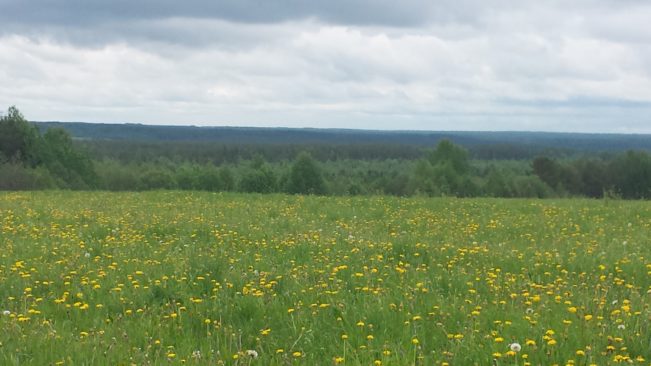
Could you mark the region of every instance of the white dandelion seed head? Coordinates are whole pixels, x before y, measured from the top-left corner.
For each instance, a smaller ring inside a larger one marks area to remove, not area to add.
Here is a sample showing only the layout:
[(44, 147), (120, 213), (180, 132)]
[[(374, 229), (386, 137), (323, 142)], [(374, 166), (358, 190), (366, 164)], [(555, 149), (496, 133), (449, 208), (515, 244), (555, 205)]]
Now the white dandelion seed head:
[(516, 352), (520, 352), (522, 348), (520, 344), (516, 342), (509, 344), (509, 347), (511, 351)]
[(12, 313), (8, 310), (5, 310), (1, 313), (5, 316), (7, 316), (11, 314)]
[(84, 255), (85, 258), (90, 258), (91, 256), (92, 255), (88, 252), (87, 251)]
[(624, 330), (626, 328), (624, 324), (619, 324), (617, 328), (620, 330)]
[(246, 353), (247, 356), (254, 358), (254, 359), (258, 357), (258, 352), (254, 350), (247, 350)]

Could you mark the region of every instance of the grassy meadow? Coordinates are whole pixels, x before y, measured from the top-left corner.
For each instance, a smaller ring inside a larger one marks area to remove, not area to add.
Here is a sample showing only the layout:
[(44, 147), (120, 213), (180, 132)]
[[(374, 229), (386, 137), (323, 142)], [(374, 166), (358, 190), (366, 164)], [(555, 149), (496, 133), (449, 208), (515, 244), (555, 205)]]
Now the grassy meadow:
[(636, 201), (580, 200), (528, 200), (362, 197), (317, 197), (171, 192), (119, 193), (81, 192), (0, 193), (0, 365), (335, 365), (610, 365), (620, 363), (651, 365), (651, 203)]

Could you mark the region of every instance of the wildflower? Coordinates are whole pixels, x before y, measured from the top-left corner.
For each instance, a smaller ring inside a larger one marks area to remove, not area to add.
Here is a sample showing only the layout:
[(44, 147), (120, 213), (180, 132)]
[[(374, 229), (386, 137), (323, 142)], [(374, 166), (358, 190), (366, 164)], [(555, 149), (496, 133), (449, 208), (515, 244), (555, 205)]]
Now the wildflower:
[(199, 350), (194, 350), (191, 357), (194, 359), (201, 359), (202, 355), (201, 356), (201, 351)]
[(2, 314), (5, 316), (7, 316), (11, 314), (12, 313), (8, 310), (4, 310)]
[(254, 358), (254, 359), (258, 357), (258, 352), (254, 350), (247, 350), (246, 353), (247, 356)]
[(509, 347), (511, 351), (516, 352), (516, 353), (521, 351), (522, 348), (520, 344), (516, 342), (509, 344)]

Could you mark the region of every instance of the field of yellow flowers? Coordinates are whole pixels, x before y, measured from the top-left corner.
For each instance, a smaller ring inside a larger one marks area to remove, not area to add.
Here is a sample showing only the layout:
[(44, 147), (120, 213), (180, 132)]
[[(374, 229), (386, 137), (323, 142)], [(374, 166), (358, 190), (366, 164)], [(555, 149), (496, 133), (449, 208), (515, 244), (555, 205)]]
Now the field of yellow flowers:
[(651, 365), (651, 205), (647, 202), (580, 200), (534, 200), (316, 197), (170, 192), (124, 193), (76, 192), (0, 193), (0, 365), (160, 365), (164, 364), (241, 365), (610, 365), (620, 363)]

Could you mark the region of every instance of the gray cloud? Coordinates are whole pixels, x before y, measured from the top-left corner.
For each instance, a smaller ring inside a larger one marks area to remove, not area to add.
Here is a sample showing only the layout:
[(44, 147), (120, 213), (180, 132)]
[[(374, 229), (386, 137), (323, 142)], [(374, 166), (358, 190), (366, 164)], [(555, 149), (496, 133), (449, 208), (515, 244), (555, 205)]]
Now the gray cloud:
[(191, 0), (182, 1), (170, 0), (143, 0), (139, 1), (117, 0), (108, 1), (96, 0), (69, 0), (62, 2), (56, 2), (45, 0), (24, 1), (20, 0), (3, 0), (0, 4), (4, 10), (1, 18), (2, 22), (13, 23), (17, 20), (33, 24), (68, 24), (93, 25), (106, 22), (160, 19), (165, 18), (206, 18), (249, 23), (273, 23), (299, 19), (314, 18), (327, 22), (342, 24), (389, 25), (401, 26), (422, 24), (428, 21), (430, 16), (437, 15), (440, 19), (459, 17), (463, 12), (456, 12), (450, 1), (444, 1), (437, 5), (425, 0), (406, 0), (398, 6), (395, 2), (386, 0), (362, 0), (350, 1), (342, 0), (320, 1), (284, 0), (276, 1), (252, 0), (229, 0), (213, 1)]
[(89, 47), (118, 42), (157, 42), (190, 47), (211, 44), (230, 46), (246, 46), (266, 41), (274, 35), (273, 26), (282, 23), (317, 23), (350, 26), (402, 28), (418, 27), (435, 22), (441, 24), (465, 24), (474, 23), (480, 11), (484, 9), (477, 0), (447, 0), (435, 2), (424, 0), (405, 0), (399, 4), (389, 0), (342, 0), (320, 1), (287, 0), (275, 1), (253, 0), (222, 0), (216, 1), (194, 0), (181, 1), (173, 0), (143, 0), (139, 1), (115, 0), (71, 0), (61, 1), (37, 0), (30, 1), (16, 0), (0, 0), (0, 35), (20, 34), (34, 38), (50, 38)]

